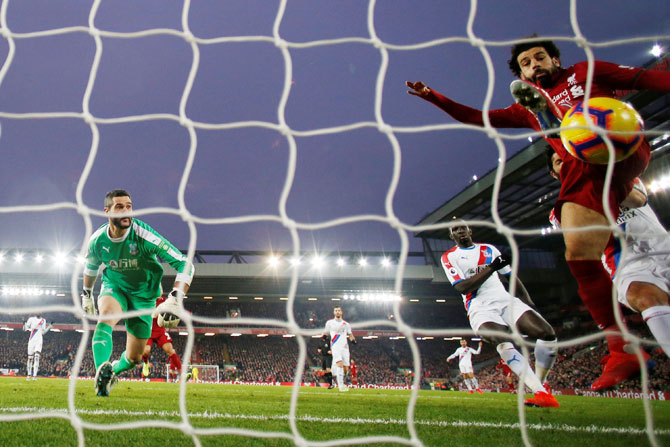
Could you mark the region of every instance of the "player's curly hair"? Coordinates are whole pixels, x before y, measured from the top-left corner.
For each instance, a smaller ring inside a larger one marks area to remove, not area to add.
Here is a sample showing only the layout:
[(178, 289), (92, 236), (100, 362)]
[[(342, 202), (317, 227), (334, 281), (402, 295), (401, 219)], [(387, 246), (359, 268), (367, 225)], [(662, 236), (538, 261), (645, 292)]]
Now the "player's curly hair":
[(119, 189), (115, 189), (110, 191), (106, 193), (104, 200), (104, 207), (107, 208), (111, 208), (113, 204), (113, 198), (116, 197), (130, 197), (130, 195), (127, 191)]
[[(511, 47), (511, 58), (508, 62), (509, 67), (516, 77), (520, 77), (521, 73), (521, 69), (517, 60), (519, 54), (532, 48), (539, 47), (543, 47), (547, 52), (551, 58), (557, 57), (556, 58), (560, 59), (560, 50), (554, 42), (550, 40), (543, 40), (545, 41), (522, 42)], [(533, 38), (540, 37), (535, 33), (534, 33), (526, 38)]]

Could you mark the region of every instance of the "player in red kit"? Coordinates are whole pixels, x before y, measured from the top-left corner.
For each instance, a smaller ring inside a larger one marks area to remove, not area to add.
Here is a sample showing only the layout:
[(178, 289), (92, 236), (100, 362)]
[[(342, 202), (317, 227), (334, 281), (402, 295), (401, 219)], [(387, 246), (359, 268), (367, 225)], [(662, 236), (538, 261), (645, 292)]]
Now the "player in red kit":
[(514, 382), (512, 376), (513, 372), (507, 365), (503, 359), (501, 358), (497, 364), (496, 369), (500, 369), (503, 376), (507, 385), (507, 389), (511, 392), (515, 392), (515, 387)]
[[(146, 344), (142, 358), (144, 364), (142, 373), (145, 378), (150, 374), (149, 364), (151, 348), (153, 343), (157, 344), (168, 356), (170, 368), (169, 367), (170, 375), (176, 381), (180, 374), (182, 366), (181, 361), (172, 344), (171, 336), (169, 335), (164, 327), (160, 327), (157, 322), (157, 318), (153, 318), (151, 335)], [(156, 306), (158, 306), (164, 302), (167, 298), (162, 296), (156, 300)]]
[(351, 380), (352, 384), (357, 385), (358, 385), (357, 375), (358, 373), (358, 367), (353, 358), (350, 362), (350, 368)]
[[(561, 189), (554, 211), (563, 229), (573, 229), (591, 226), (610, 226), (602, 203), (607, 166), (584, 163), (571, 156), (562, 145), (556, 127), (565, 111), (585, 98), (588, 64), (583, 62), (564, 69), (560, 60), (560, 51), (551, 40), (520, 43), (512, 47), (512, 57), (509, 62), (510, 70), (522, 80), (512, 82), (512, 94), (519, 103), (506, 108), (489, 111), (488, 117), (492, 126), (502, 128), (530, 128), (543, 132), (547, 141), (563, 160), (564, 164), (561, 174)], [(579, 286), (579, 294), (600, 329), (607, 331), (606, 337), (611, 354), (601, 376), (591, 385), (594, 390), (604, 389), (615, 385), (639, 370), (640, 365), (636, 356), (623, 351), (624, 341), (616, 324), (612, 296), (612, 281), (600, 260), (611, 234), (608, 229), (563, 233), (566, 248), (565, 255), (569, 267)], [(593, 65), (593, 73), (590, 97), (615, 97), (615, 90), (643, 90), (670, 91), (670, 72), (653, 71), (623, 66), (596, 60)], [(615, 164), (611, 187), (607, 197), (613, 220), (617, 217), (619, 206), (632, 190), (634, 179), (644, 171), (650, 159), (650, 146), (644, 137), (642, 144), (632, 156)], [(482, 111), (455, 102), (419, 82), (408, 82), (409, 93), (431, 102), (459, 121), (470, 124), (483, 125)]]

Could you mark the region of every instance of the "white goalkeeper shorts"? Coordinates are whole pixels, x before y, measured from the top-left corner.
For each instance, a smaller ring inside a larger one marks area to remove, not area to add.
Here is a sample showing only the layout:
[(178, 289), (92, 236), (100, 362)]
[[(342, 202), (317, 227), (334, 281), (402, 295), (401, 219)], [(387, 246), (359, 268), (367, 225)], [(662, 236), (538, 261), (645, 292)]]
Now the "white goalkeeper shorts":
[(332, 351), (333, 361), (332, 366), (337, 366), (337, 361), (342, 361), (342, 365), (348, 367), (350, 364), (350, 353), (348, 347), (343, 349), (336, 349)]
[(459, 368), (461, 373), (464, 374), (472, 373), (474, 372), (473, 367), (471, 362), (465, 363), (464, 361), (463, 363), (459, 362)]
[(512, 297), (511, 302), (509, 299), (497, 301), (488, 305), (478, 305), (480, 306), (471, 305), (468, 315), (471, 327), (476, 333), (484, 323), (491, 322), (506, 326), (511, 328), (523, 314), (529, 311), (536, 313), (533, 309), (518, 298)]
[(620, 268), (616, 274), (614, 282), (617, 292), (618, 301), (629, 308), (632, 309), (627, 299), (627, 292), (632, 282), (642, 282), (652, 284), (656, 286), (667, 294), (670, 294), (670, 255), (656, 255), (637, 259), (627, 263), (621, 261)]
[(27, 352), (29, 356), (30, 356), (34, 355), (37, 351), (41, 353), (43, 341), (42, 337), (33, 337), (29, 342)]

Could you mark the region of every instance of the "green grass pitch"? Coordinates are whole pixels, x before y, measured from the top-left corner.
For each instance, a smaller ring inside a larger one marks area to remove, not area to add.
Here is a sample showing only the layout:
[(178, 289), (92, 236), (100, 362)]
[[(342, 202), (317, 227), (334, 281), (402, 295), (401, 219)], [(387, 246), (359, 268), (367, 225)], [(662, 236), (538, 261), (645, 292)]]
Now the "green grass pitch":
[[(292, 388), (283, 387), (201, 384), (188, 384), (186, 391), (187, 420), (193, 427), (191, 433), (184, 433), (180, 428), (190, 429), (180, 413), (179, 385), (154, 382), (119, 382), (107, 399), (94, 396), (93, 381), (79, 380), (75, 394), (75, 407), (83, 425), (85, 446), (157, 446), (172, 447), (197, 445), (191, 435), (196, 435), (202, 446), (292, 446), (292, 425), (289, 416)], [(300, 388), (294, 428), (307, 443), (339, 440), (348, 445), (409, 445), (411, 438), (407, 412), (410, 391), (352, 389), (347, 393), (319, 388)], [(489, 393), (482, 395), (440, 391), (420, 391), (414, 413), (416, 436), (426, 446), (523, 446), (516, 395)], [(535, 446), (636, 446), (651, 445), (647, 433), (642, 400), (566, 396), (557, 396), (562, 408), (556, 409), (527, 408), (525, 413), (529, 442)], [(28, 382), (23, 378), (0, 378), (0, 446), (78, 446), (77, 433), (68, 416), (68, 380), (44, 379)], [(670, 402), (652, 400), (651, 407), (658, 445), (670, 445)], [(355, 438), (368, 436), (385, 437), (374, 443), (366, 443)], [(118, 424), (132, 424), (131, 428), (121, 430)], [(35, 413), (38, 418), (28, 419), (28, 413)]]

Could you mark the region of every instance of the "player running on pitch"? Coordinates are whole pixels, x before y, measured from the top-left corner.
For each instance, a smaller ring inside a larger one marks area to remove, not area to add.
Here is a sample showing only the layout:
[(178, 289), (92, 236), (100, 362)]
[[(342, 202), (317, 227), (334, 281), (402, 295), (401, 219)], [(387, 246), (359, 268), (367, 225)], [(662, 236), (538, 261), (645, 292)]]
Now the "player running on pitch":
[[(491, 125), (498, 128), (529, 128), (544, 132), (547, 141), (564, 161), (561, 188), (555, 210), (563, 229), (572, 229), (590, 226), (609, 226), (603, 206), (603, 197), (606, 166), (586, 163), (572, 157), (562, 145), (556, 131), (549, 133), (560, 124), (563, 113), (585, 97), (589, 63), (583, 62), (564, 69), (560, 60), (560, 51), (552, 40), (519, 43), (513, 46), (509, 66), (513, 73), (521, 79), (512, 82), (511, 91), (518, 104), (502, 109), (490, 110), (488, 115)], [(615, 320), (612, 299), (612, 281), (600, 261), (611, 232), (600, 230), (563, 232), (566, 248), (565, 257), (569, 267), (579, 286), (579, 294), (600, 329), (608, 332), (606, 336), (611, 355), (600, 378), (591, 387), (596, 390), (610, 387), (616, 384), (621, 371), (639, 370), (641, 366), (636, 356), (623, 352), (624, 342)], [(593, 65), (593, 73), (590, 97), (614, 97), (615, 90), (645, 90), (670, 91), (670, 72), (627, 67), (596, 60)], [(635, 153), (626, 159), (616, 163), (608, 199), (612, 213), (618, 213), (619, 206), (631, 190), (634, 179), (644, 171), (650, 159), (650, 146), (643, 136), (643, 142)], [(483, 125), (482, 111), (452, 101), (420, 82), (407, 82), (409, 93), (422, 98), (434, 104), (457, 120), (468, 124)]]
[[(521, 281), (517, 277), (516, 290), (521, 299), (514, 297), (507, 292), (500, 279), (500, 274), (506, 278), (511, 272), (508, 259), (504, 258), (493, 245), (474, 243), (472, 239), (472, 232), (467, 225), (460, 223), (450, 229), (452, 239), (457, 245), (443, 254), (441, 259), (443, 267), (448, 279), (457, 291), (462, 294), (466, 311), (472, 330), (487, 342), (497, 345), (497, 351), (509, 367), (519, 376), (525, 375), (525, 384), (534, 392), (534, 397), (525, 400), (526, 406), (559, 407), (559, 404), (543, 384), (556, 359), (556, 337), (552, 327), (534, 310), (530, 307), (533, 303)], [(509, 337), (479, 333), (485, 331), (509, 333), (513, 324), (522, 334), (537, 340), (534, 352), (536, 360), (536, 372), (534, 373), (527, 361), (509, 340)]]
[(477, 355), (481, 353), (482, 343), (480, 341), (477, 350), (473, 350), (467, 345), (467, 341), (461, 338), (460, 343), (461, 347), (457, 348), (455, 352), (446, 359), (447, 363), (457, 356), (459, 357), (459, 367), (461, 374), (470, 394), (474, 394), (473, 386), (479, 394), (483, 394), (475, 377), (472, 362), (472, 355)]
[(43, 335), (45, 334), (51, 329), (52, 325), (47, 323), (46, 319), (42, 317), (41, 313), (38, 313), (32, 316), (24, 323), (23, 330), (30, 332), (28, 347), (27, 351), (28, 355), (27, 366), (27, 376), (26, 380), (36, 380), (41, 354), (43, 343)]
[[(143, 363), (142, 374), (145, 378), (150, 375), (150, 365), (151, 347), (154, 343), (164, 351), (168, 357), (169, 363), (169, 368), (168, 383), (172, 378), (176, 383), (180, 377), (182, 366), (181, 361), (172, 344), (172, 338), (166, 330), (167, 329), (158, 325), (158, 317), (152, 319), (152, 324), (151, 335), (146, 344), (142, 358)], [(161, 296), (155, 302), (157, 307), (167, 300), (167, 297)], [(189, 377), (191, 374), (187, 374), (187, 381)]]
[[(97, 303), (100, 315), (92, 340), (92, 350), (96, 369), (95, 388), (97, 396), (108, 396), (111, 388), (116, 381), (116, 375), (132, 368), (141, 361), (145, 346), (151, 335), (152, 314), (126, 318), (126, 349), (113, 364), (109, 362), (112, 352), (112, 331), (119, 318), (107, 316), (128, 311), (153, 309), (153, 315), (158, 315), (158, 325), (165, 327), (176, 327), (180, 321), (176, 314), (179, 310), (178, 291), (186, 293), (193, 277), (194, 267), (172, 244), (145, 223), (129, 216), (133, 208), (129, 193), (123, 190), (112, 190), (105, 195), (104, 210), (109, 220), (94, 233), (89, 240), (82, 295), (82, 306), (87, 313), (94, 315), (98, 313), (92, 293), (100, 265), (104, 265), (101, 288)], [(177, 272), (174, 287), (163, 304), (155, 308), (156, 297), (160, 296), (163, 270), (156, 256), (168, 262)], [(127, 214), (121, 218), (118, 214)]]
[(330, 336), (331, 344), (331, 350), (333, 359), (332, 370), (334, 370), (337, 383), (340, 391), (345, 392), (349, 390), (344, 380), (350, 365), (350, 356), (348, 340), (355, 344), (356, 340), (352, 333), (350, 324), (342, 318), (343, 314), (341, 306), (335, 306), (333, 310), (334, 318), (326, 322), (325, 329)]

